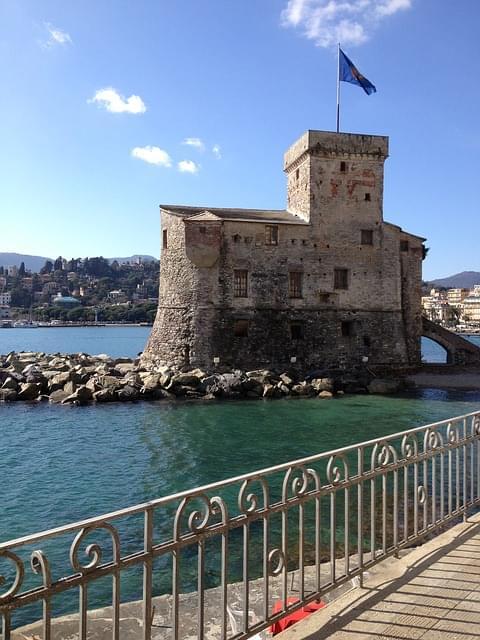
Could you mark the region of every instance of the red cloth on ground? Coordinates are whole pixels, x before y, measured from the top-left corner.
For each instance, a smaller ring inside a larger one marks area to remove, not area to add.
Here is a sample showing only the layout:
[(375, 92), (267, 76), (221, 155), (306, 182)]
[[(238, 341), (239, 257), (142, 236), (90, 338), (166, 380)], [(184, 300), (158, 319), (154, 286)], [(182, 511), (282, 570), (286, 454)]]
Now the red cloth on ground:
[[(273, 636), (290, 627), (302, 619), (306, 618), (312, 613), (326, 607), (325, 603), (321, 602), (313, 602), (286, 616), (282, 619), (274, 623), (269, 629)], [(273, 614), (278, 613), (283, 610), (283, 601), (278, 601), (274, 604), (272, 612)], [(287, 605), (290, 605), (299, 602), (299, 599), (295, 597), (289, 597), (287, 600)]]

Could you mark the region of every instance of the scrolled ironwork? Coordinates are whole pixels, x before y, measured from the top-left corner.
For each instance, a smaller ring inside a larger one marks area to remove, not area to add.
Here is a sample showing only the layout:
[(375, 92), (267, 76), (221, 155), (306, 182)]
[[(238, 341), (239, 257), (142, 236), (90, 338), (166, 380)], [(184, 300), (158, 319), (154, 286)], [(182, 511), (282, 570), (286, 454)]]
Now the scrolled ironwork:
[[(269, 576), (275, 577), (281, 574), (285, 567), (285, 556), (283, 551), (279, 548), (275, 548), (269, 552), (268, 558)], [(276, 561), (276, 565), (274, 564)]]
[(460, 433), (459, 424), (457, 423), (449, 423), (446, 430), (446, 435), (447, 441), (449, 444), (453, 444), (457, 443), (460, 439)]
[(426, 502), (427, 496), (426, 490), (424, 486), (420, 485), (417, 489), (417, 496), (419, 504), (422, 505)]
[(348, 462), (345, 456), (340, 454), (330, 456), (327, 465), (326, 474), (328, 482), (332, 485), (335, 486), (339, 485), (340, 483), (349, 479), (349, 467)]
[[(244, 515), (252, 514), (262, 508), (267, 510), (269, 501), (269, 491), (268, 484), (265, 478), (261, 477), (255, 477), (246, 479), (241, 485), (238, 496), (238, 508), (240, 513)], [(252, 484), (259, 483), (261, 487), (263, 503), (260, 507), (260, 500), (256, 492), (250, 490)]]
[(405, 434), (402, 439), (401, 444), (401, 454), (404, 459), (409, 459), (418, 456), (418, 440), (414, 434)]
[(391, 464), (397, 463), (398, 456), (393, 444), (385, 440), (376, 443), (372, 451), (371, 460), (371, 469), (384, 468)]
[[(11, 585), (4, 593), (0, 593), (0, 602), (13, 598), (18, 592), (23, 582), (24, 574), (25, 570), (23, 561), (18, 555), (6, 549), (7, 550), (0, 550), (0, 559), (4, 558), (12, 562), (15, 567), (15, 577)], [(7, 579), (0, 573), (0, 586), (6, 583)]]
[(188, 496), (182, 500), (176, 512), (174, 520), (174, 540), (178, 540), (182, 537), (181, 528), (181, 521), (190, 503), (196, 501), (201, 503), (201, 509), (195, 508), (188, 514), (187, 521), (188, 530), (186, 535), (193, 534), (197, 534), (203, 531), (207, 526), (212, 513), (211, 501), (205, 493), (192, 496)]
[(305, 495), (308, 490), (309, 483), (311, 476), (310, 472), (302, 465), (293, 465), (287, 469), (283, 480), (282, 491), (282, 498), (283, 502), (287, 502), (291, 498), (299, 498)]
[(424, 438), (424, 451), (432, 451), (441, 448), (443, 445), (443, 437), (441, 433), (436, 429), (430, 429), (430, 428), (426, 430)]
[(472, 435), (476, 436), (480, 434), (480, 415), (476, 414), (478, 415), (473, 416), (472, 419)]
[(70, 550), (70, 561), (74, 570), (84, 574), (95, 570), (100, 566), (103, 554), (101, 546), (97, 543), (92, 543), (86, 546), (83, 554), (91, 561), (87, 564), (82, 564), (79, 558), (80, 547), (85, 537), (95, 531), (106, 530), (110, 535), (112, 540), (113, 562), (117, 565), (120, 559), (120, 542), (118, 533), (114, 527), (106, 522), (86, 527), (79, 531), (72, 544)]
[(34, 573), (42, 577), (43, 586), (47, 588), (51, 586), (52, 583), (51, 574), (48, 558), (45, 555), (42, 550), (36, 550), (31, 553), (30, 562), (31, 568)]

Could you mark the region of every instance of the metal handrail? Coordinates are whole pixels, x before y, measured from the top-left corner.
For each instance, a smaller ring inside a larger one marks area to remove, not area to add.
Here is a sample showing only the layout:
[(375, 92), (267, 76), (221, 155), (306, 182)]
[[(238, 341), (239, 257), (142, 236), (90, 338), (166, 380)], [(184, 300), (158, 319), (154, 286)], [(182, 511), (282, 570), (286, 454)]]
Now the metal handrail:
[[(204, 639), (208, 612), (217, 611), (221, 640), (230, 638), (227, 612), (233, 597), (243, 612), (243, 631), (234, 638), (246, 639), (304, 605), (321, 597), (380, 561), (454, 521), (480, 504), (480, 411), (266, 468), (27, 536), (0, 543), (0, 560), (11, 566), (4, 586), (0, 577), (0, 613), (4, 640), (10, 639), (11, 630), (18, 626), (12, 616), (25, 623), (21, 613), (31, 602), (43, 603), (42, 639), (50, 640), (54, 627), (62, 622), (52, 617), (52, 600), (62, 598), (63, 608), (72, 609), (74, 590), (79, 589), (78, 634), (81, 640), (87, 637), (88, 612), (94, 605), (87, 588), (101, 577), (111, 576), (111, 623), (113, 640), (120, 638), (121, 585), (127, 569), (142, 565), (142, 639), (151, 639), (155, 570), (154, 563), (161, 562), (163, 585), (155, 590), (173, 603), (169, 618), (174, 640), (182, 637), (184, 610), (195, 611), (197, 637)], [(287, 577), (295, 570), (299, 584), (296, 603), (289, 600), (293, 593)], [(52, 555), (35, 547), (38, 543), (52, 539), (58, 544)], [(131, 519), (141, 519), (142, 537), (131, 535)], [(68, 560), (62, 537), (76, 533), (69, 546)], [(281, 612), (272, 613), (273, 599), (281, 600)], [(61, 578), (52, 579), (52, 569), (62, 574)], [(251, 606), (257, 607), (252, 625)], [(191, 572), (192, 558), (196, 561), (196, 570)], [(109, 544), (97, 540), (107, 535)], [(89, 562), (79, 559), (82, 550)]]

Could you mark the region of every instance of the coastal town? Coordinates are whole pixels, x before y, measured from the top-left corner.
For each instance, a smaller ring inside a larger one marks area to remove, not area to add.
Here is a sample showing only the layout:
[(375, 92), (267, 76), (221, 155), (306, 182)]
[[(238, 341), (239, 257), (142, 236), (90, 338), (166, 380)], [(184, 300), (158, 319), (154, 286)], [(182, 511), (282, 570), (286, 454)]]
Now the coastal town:
[(153, 323), (158, 298), (158, 261), (138, 258), (123, 262), (98, 257), (68, 260), (60, 256), (54, 261), (47, 260), (38, 273), (25, 268), (25, 263), (0, 268), (0, 328), (48, 326), (56, 326), (60, 324), (123, 323)]
[(428, 295), (422, 295), (422, 311), (424, 316), (429, 320), (456, 332), (473, 333), (471, 334), (480, 333), (480, 284), (476, 284), (471, 288), (452, 288), (448, 289), (440, 288), (432, 288), (428, 291)]

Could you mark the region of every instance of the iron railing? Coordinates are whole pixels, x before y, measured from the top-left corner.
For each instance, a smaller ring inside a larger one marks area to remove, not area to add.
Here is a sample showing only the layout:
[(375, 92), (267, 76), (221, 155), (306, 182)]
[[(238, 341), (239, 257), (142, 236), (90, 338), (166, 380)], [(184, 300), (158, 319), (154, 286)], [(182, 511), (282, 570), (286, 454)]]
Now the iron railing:
[[(380, 561), (464, 516), (480, 503), (480, 411), (280, 465), (0, 544), (0, 609), (4, 640), (10, 639), (13, 629), (37, 618), (37, 635), (45, 640), (61, 636), (59, 613), (79, 612), (68, 620), (81, 640), (87, 639), (93, 609), (109, 604), (102, 616), (102, 626), (110, 625), (113, 640), (122, 637), (123, 607), (139, 613), (138, 638), (180, 638), (185, 635), (201, 638), (241, 639), (250, 637), (306, 604), (323, 597)], [(232, 622), (233, 612), (239, 613), (240, 628)], [(123, 600), (137, 600), (136, 605), (120, 604)]]

